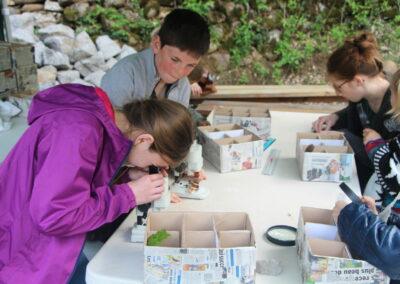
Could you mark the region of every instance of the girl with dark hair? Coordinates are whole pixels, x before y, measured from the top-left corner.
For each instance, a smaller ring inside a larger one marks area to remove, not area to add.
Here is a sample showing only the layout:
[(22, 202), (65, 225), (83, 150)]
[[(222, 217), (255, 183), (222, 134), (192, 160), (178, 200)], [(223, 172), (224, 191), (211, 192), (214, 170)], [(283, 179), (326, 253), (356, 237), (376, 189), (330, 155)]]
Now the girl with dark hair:
[(328, 61), (327, 66), (327, 76), (336, 93), (349, 101), (349, 105), (345, 109), (329, 115), (319, 117), (313, 124), (313, 129), (317, 132), (328, 130), (340, 130), (344, 132), (347, 139), (354, 150), (358, 176), (362, 193), (368, 181), (373, 172), (373, 167), (364, 149), (362, 138), (364, 128), (370, 128), (379, 132), (384, 139), (389, 139), (394, 137), (399, 133), (399, 129), (388, 112), (391, 108), (391, 92), (389, 87), (390, 83), (386, 78), (383, 71), (383, 66), (378, 49), (376, 40), (372, 34), (368, 33), (364, 33), (352, 39), (346, 40), (342, 46), (333, 52)]
[(0, 270), (0, 283), (65, 283), (70, 281), (75, 267), (80, 267), (81, 252), (87, 232), (94, 230), (107, 223), (111, 222), (138, 205), (147, 203), (160, 198), (163, 191), (163, 174), (143, 175), (134, 180), (130, 179), (127, 172), (121, 176), (120, 169), (124, 164), (144, 170), (152, 165), (165, 169), (179, 162), (186, 157), (194, 138), (192, 120), (186, 108), (175, 102), (168, 100), (149, 100), (132, 102), (124, 106), (123, 111), (116, 115), (107, 96), (101, 89), (74, 84), (66, 84), (57, 86), (40, 92), (33, 98), (28, 117), (29, 127), (4, 161), (0, 166)]

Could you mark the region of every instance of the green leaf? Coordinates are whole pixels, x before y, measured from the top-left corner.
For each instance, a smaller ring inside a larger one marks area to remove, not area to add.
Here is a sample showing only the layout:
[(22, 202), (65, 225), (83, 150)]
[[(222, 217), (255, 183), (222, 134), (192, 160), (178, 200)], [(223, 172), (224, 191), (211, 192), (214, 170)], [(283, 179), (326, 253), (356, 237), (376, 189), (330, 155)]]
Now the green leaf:
[(165, 229), (157, 231), (155, 234), (154, 234), (150, 236), (147, 240), (147, 245), (150, 246), (158, 246), (165, 240), (169, 237), (170, 237), (170, 235)]

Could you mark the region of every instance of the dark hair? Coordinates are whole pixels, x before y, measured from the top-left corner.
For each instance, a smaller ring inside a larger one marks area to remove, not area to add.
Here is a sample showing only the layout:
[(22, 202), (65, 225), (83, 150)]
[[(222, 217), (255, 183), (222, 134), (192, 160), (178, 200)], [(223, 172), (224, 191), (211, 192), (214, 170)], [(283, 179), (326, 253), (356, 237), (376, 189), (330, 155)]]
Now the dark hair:
[(166, 16), (162, 25), (158, 33), (161, 43), (161, 47), (168, 45), (176, 47), (183, 51), (187, 51), (194, 54), (199, 57), (207, 53), (210, 43), (210, 32), (206, 20), (196, 12), (186, 9), (175, 9)]
[(140, 129), (153, 136), (154, 142), (150, 149), (170, 159), (174, 163), (179, 163), (186, 157), (194, 140), (194, 125), (189, 112), (185, 107), (178, 103), (167, 99), (151, 100), (134, 101), (124, 105), (122, 111), (132, 126), (132, 130)]
[(328, 75), (333, 75), (339, 79), (352, 80), (357, 74), (361, 74), (369, 76), (375, 76), (382, 72), (383, 66), (378, 49), (375, 37), (371, 33), (365, 32), (351, 39), (347, 39), (343, 45), (332, 53), (327, 62), (327, 69)]

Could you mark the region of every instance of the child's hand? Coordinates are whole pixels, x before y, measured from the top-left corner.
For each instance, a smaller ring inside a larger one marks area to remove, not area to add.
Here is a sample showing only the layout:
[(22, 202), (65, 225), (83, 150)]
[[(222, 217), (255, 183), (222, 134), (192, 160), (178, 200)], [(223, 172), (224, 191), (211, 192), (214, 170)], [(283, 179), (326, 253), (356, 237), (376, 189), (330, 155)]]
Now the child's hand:
[(171, 193), (171, 203), (178, 203), (182, 202), (182, 199), (175, 193)]
[(349, 204), (348, 202), (343, 200), (338, 200), (340, 201), (337, 201), (334, 208), (333, 209), (332, 216), (334, 220), (335, 224), (339, 223), (338, 222), (338, 216), (339, 216), (342, 209)]
[(152, 175), (146, 174), (148, 175), (143, 176), (137, 180), (129, 182), (128, 185), (131, 189), (134, 195), (135, 195), (136, 205), (146, 204), (160, 198), (164, 190), (164, 180), (162, 174), (150, 174)]
[(192, 84), (191, 85), (191, 91), (193, 95), (193, 96), (197, 97), (201, 95), (203, 91), (202, 90), (202, 89), (198, 83), (194, 83)]
[(378, 215), (378, 212), (376, 206), (375, 200), (371, 197), (367, 196), (363, 196), (361, 199), (361, 200), (372, 212), (373, 213), (377, 215)]
[(368, 142), (375, 140), (380, 139), (382, 138), (380, 134), (374, 130), (369, 128), (365, 128), (363, 131), (363, 142), (365, 146)]
[(333, 125), (335, 125), (335, 124), (339, 118), (337, 114), (332, 113), (332, 114), (324, 116), (319, 117), (316, 121), (314, 121), (312, 125), (312, 129), (316, 132), (326, 131), (330, 130)]
[(148, 170), (146, 169), (134, 167), (135, 168), (130, 168), (128, 173), (129, 175), (130, 180), (135, 181), (133, 180), (137, 180), (142, 177), (146, 175), (148, 175)]

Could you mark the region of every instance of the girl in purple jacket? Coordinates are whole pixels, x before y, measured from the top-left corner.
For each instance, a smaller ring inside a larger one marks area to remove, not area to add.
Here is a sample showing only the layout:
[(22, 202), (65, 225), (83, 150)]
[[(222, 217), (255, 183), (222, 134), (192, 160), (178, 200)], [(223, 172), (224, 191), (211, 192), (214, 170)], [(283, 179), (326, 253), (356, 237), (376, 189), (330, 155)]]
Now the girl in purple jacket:
[[(143, 175), (132, 181), (127, 175), (116, 174), (123, 164), (143, 170), (152, 165), (165, 169), (182, 160), (187, 154), (194, 138), (191, 117), (184, 107), (170, 100), (152, 100), (133, 102), (124, 106), (122, 112), (115, 115), (107, 96), (100, 89), (74, 84), (68, 84), (54, 87), (40, 92), (34, 97), (28, 116), (29, 127), (9, 154), (0, 167), (0, 283), (67, 283), (70, 278), (85, 240), (86, 233), (114, 220), (138, 205), (150, 202), (160, 197), (163, 190), (163, 174)], [(123, 183), (115, 181), (116, 177), (129, 182)]]

